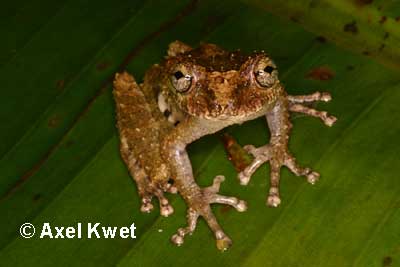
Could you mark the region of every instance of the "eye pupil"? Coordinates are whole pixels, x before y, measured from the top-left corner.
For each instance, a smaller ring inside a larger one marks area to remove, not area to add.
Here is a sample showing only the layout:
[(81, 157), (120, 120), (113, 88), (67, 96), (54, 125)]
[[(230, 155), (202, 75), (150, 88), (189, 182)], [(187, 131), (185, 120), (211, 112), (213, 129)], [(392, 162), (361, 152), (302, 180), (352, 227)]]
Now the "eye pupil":
[(178, 71), (174, 73), (174, 77), (178, 80), (183, 77), (184, 77), (183, 73), (180, 71)]
[(264, 71), (270, 74), (273, 72), (274, 68), (271, 66), (266, 66), (264, 69)]

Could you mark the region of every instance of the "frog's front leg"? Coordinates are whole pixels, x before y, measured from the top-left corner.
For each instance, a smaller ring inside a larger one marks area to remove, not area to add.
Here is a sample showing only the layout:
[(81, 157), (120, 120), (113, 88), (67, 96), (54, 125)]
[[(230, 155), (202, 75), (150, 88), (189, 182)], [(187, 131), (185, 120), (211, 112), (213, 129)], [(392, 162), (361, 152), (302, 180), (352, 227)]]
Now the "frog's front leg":
[[(287, 97), (285, 95), (280, 97), (271, 111), (266, 114), (267, 121), (271, 134), (270, 143), (264, 146), (257, 148), (251, 145), (244, 148), (255, 157), (252, 163), (248, 166), (239, 175), (240, 184), (246, 185), (249, 181), (253, 173), (264, 163), (270, 161), (270, 186), (269, 195), (267, 199), (267, 205), (277, 207), (280, 203), (279, 188), (280, 172), (281, 166), (287, 166), (296, 176), (306, 176), (308, 182), (313, 184), (319, 179), (319, 174), (309, 168), (305, 168), (298, 165), (295, 158), (290, 153), (288, 149), (288, 142), (290, 130), (292, 126), (289, 119), (291, 107), (297, 108), (300, 102), (310, 102), (318, 100), (329, 101), (327, 95), (317, 94), (295, 97), (291, 96)], [(310, 112), (310, 108), (307, 109), (297, 109), (296, 111), (319, 117), (324, 120), (325, 118), (314, 113)], [(325, 114), (326, 118), (330, 118), (334, 123), (334, 120)]]
[(183, 228), (178, 229), (177, 233), (170, 239), (177, 245), (181, 245), (184, 241), (185, 236), (192, 233), (195, 229), (197, 222), (199, 216), (203, 217), (214, 234), (217, 242), (217, 247), (222, 250), (227, 249), (231, 244), (230, 238), (225, 234), (214, 215), (209, 204), (217, 203), (231, 205), (239, 211), (245, 211), (247, 207), (245, 202), (234, 197), (225, 196), (218, 194), (221, 182), (224, 180), (224, 176), (216, 176), (212, 185), (205, 188), (200, 188), (195, 181), (190, 160), (186, 151), (186, 145), (190, 143), (204, 135), (212, 133), (220, 129), (222, 127), (205, 126), (200, 120), (193, 118), (188, 118), (179, 124), (164, 140), (162, 153), (171, 170), (175, 185), (187, 204), (188, 208), (187, 218), (188, 226)]

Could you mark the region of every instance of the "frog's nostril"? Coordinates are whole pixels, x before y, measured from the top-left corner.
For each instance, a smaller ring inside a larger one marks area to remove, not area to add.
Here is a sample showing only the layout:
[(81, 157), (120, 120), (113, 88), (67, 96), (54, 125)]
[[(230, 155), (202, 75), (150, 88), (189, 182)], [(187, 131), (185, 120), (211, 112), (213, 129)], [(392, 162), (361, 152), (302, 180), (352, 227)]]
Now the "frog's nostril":
[(219, 76), (220, 77), (216, 77), (215, 81), (218, 83), (224, 83), (225, 79), (223, 77)]

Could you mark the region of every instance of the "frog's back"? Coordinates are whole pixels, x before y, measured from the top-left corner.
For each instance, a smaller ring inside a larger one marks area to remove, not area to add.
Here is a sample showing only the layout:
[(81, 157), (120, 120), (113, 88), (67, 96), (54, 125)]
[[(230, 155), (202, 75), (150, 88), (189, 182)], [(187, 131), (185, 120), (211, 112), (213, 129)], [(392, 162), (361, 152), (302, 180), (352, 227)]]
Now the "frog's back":
[(217, 71), (222, 72), (226, 71), (235, 70), (239, 70), (243, 63), (247, 60), (247, 56), (243, 54), (238, 50), (234, 51), (227, 51), (214, 44), (204, 43), (198, 47), (186, 52), (178, 56), (185, 58), (186, 61), (191, 61), (192, 64), (203, 66), (208, 72)]

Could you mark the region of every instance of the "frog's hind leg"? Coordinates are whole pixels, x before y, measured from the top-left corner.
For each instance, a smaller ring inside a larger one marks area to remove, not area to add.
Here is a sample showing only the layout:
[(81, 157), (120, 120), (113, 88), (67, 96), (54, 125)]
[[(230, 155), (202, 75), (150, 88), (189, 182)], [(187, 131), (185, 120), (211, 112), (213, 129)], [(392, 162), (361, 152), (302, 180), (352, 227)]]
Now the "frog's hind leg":
[(317, 101), (329, 102), (331, 99), (331, 95), (326, 92), (322, 92), (318, 92), (318, 91), (314, 93), (309, 95), (300, 95), (294, 96), (288, 95), (289, 105), (289, 111), (293, 112), (302, 113), (310, 116), (319, 118), (323, 121), (326, 126), (332, 126), (336, 122), (337, 118), (328, 114), (326, 111), (319, 111), (301, 104), (302, 103), (311, 103)]
[[(125, 152), (126, 150), (121, 149), (121, 154), (125, 162), (127, 162), (128, 168), (130, 173), (137, 185), (139, 197), (141, 198), (141, 206), (140, 211), (148, 213), (153, 209), (152, 200), (152, 194), (147, 192), (146, 188), (150, 183), (148, 177), (143, 168), (140, 167), (138, 162), (134, 159), (132, 154)], [(124, 140), (122, 138), (121, 142), (121, 146), (125, 145), (124, 144)]]
[[(141, 211), (147, 213), (151, 212), (153, 209), (152, 201), (152, 197), (155, 196), (158, 198), (160, 207), (160, 215), (167, 217), (173, 213), (173, 209), (168, 200), (164, 195), (163, 191), (152, 183), (148, 175), (145, 171), (140, 165), (139, 161), (136, 160), (133, 153), (131, 153), (127, 147), (127, 143), (126, 138), (121, 137), (121, 147), (120, 149), (122, 157), (127, 166), (130, 173), (137, 185), (139, 197), (141, 198)], [(172, 192), (167, 187), (165, 191)]]
[(146, 100), (144, 94), (131, 75), (126, 72), (116, 75), (114, 83), (114, 97), (116, 101), (117, 125), (120, 136), (120, 153), (130, 173), (137, 185), (142, 204), (141, 211), (146, 212), (150, 212), (153, 208), (151, 202), (153, 195), (158, 198), (160, 205), (160, 212), (162, 216), (167, 216), (173, 213), (173, 209), (164, 195), (172, 187), (168, 187), (168, 173), (162, 160), (159, 149), (159, 131), (155, 130), (160, 128), (157, 121), (152, 114), (150, 105)]

